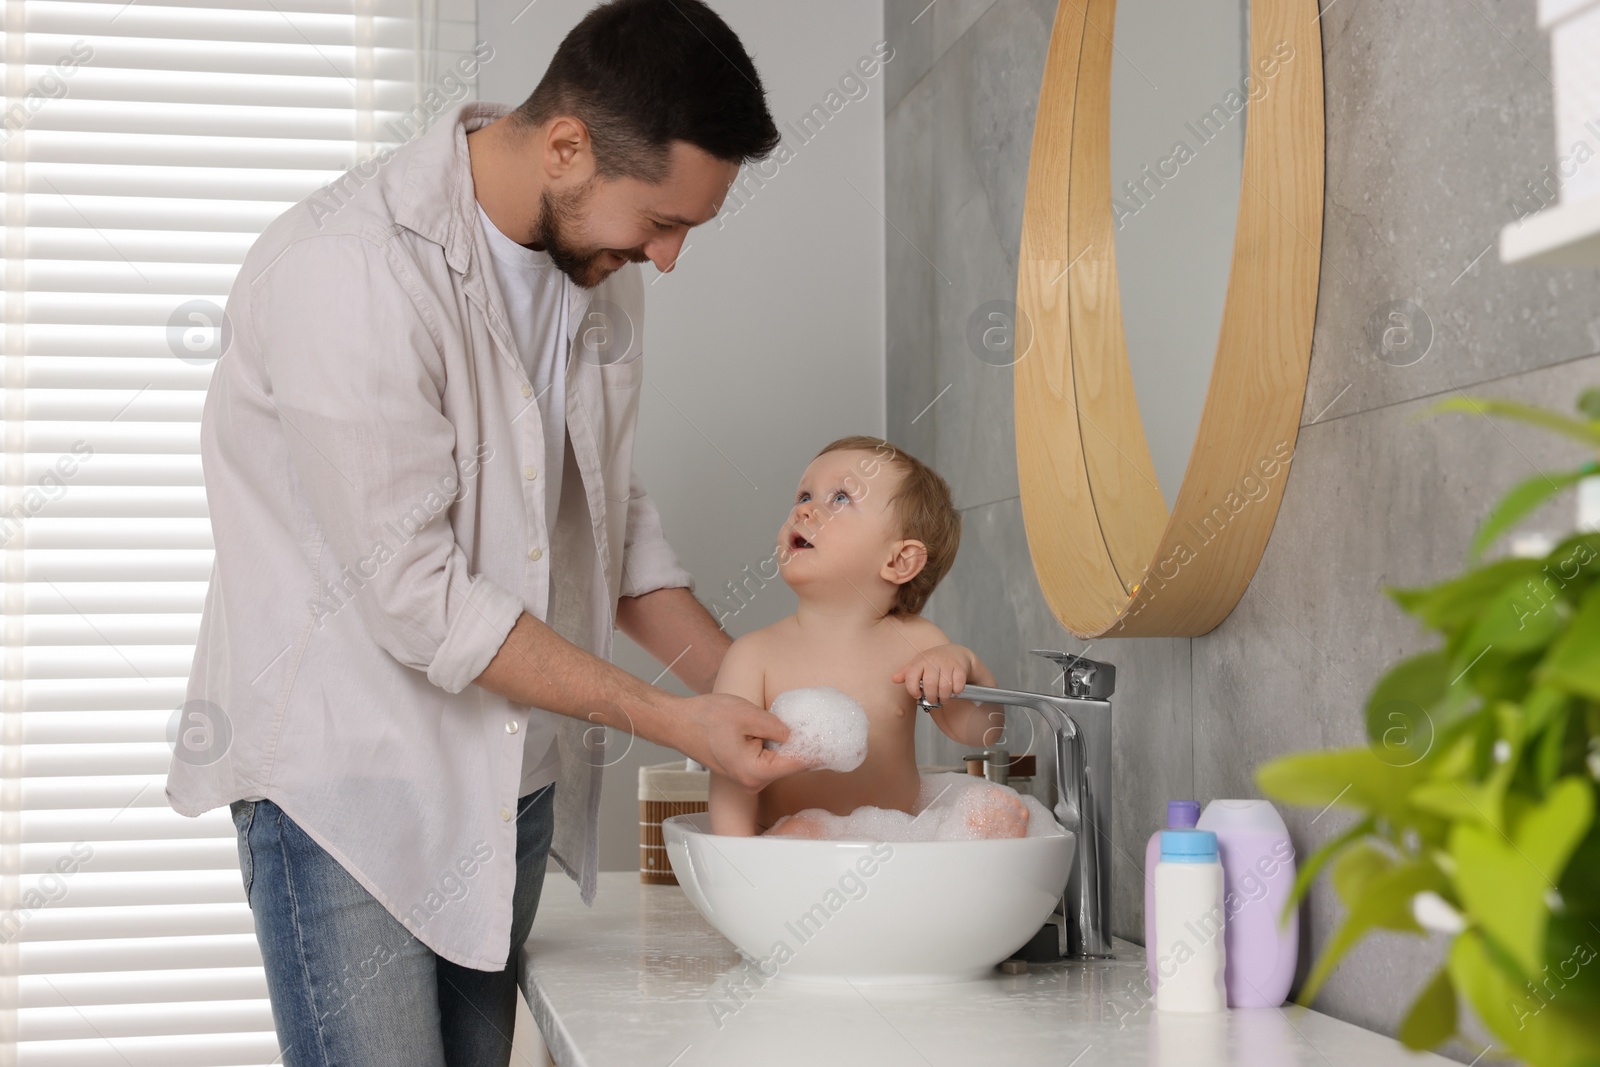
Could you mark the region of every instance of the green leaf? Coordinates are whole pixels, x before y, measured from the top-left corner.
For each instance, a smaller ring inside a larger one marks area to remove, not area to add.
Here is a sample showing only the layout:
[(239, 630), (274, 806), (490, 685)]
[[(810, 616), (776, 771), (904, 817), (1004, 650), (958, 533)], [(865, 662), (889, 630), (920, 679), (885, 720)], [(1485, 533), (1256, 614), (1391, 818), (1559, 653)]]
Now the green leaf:
[(1347, 952), (1372, 930), (1380, 928), (1420, 934), (1424, 932), (1412, 914), (1412, 900), (1418, 893), (1428, 890), (1440, 892), (1446, 889), (1444, 877), (1433, 863), (1423, 860), (1393, 863), (1385, 870), (1373, 870), (1371, 856), (1363, 854), (1360, 859), (1354, 859), (1345, 880), (1359, 890), (1359, 899), (1347, 900), (1348, 911), (1344, 921), (1329, 940), (1297, 999), (1300, 1004), (1309, 1005), (1322, 984)]
[(1533, 996), (1524, 981), (1514, 981), (1492, 962), (1488, 945), (1480, 932), (1469, 929), (1454, 940), (1447, 965), (1456, 989), (1495, 1036), (1519, 1060), (1542, 1067), (1579, 1067), (1600, 1057), (1600, 1014), (1577, 997), (1551, 999), (1548, 1003)]
[(1549, 685), (1540, 685), (1532, 689), (1522, 703), (1526, 721), (1525, 730), (1529, 736), (1537, 735), (1552, 723), (1564, 722), (1573, 699), (1565, 692)]
[(1295, 883), (1280, 915), (1280, 925), (1287, 921), (1288, 916), (1298, 907), (1306, 892), (1328, 863), (1354, 841), (1372, 833), (1377, 821), (1369, 817), (1356, 823), (1345, 831), (1316, 848), (1298, 871)]
[(1449, 976), (1448, 966), (1439, 970), (1413, 1003), (1407, 1015), (1400, 1025), (1398, 1035), (1402, 1043), (1414, 1050), (1431, 1049), (1453, 1036), (1457, 1027), (1457, 997)]
[(1484, 830), (1492, 834), (1498, 833), (1503, 822), (1502, 812), (1504, 784), (1500, 782), (1498, 790), (1488, 783), (1481, 784), (1457, 781), (1435, 781), (1421, 784), (1413, 790), (1412, 799), (1417, 806), (1454, 823), (1471, 822), (1481, 824)]
[(1595, 966), (1600, 945), (1595, 928), (1585, 916), (1570, 914), (1553, 915), (1547, 933), (1546, 971), (1555, 991), (1561, 995), (1575, 998), (1579, 1004), (1600, 1005), (1600, 966)]
[(1434, 742), (1435, 726), (1430, 711), (1444, 699), (1449, 687), (1450, 656), (1440, 649), (1403, 660), (1382, 677), (1374, 688), (1366, 707), (1367, 734), (1373, 745), (1379, 748), (1385, 761), (1392, 764), (1414, 764), (1428, 752)]
[(1587, 531), (1571, 535), (1559, 543), (1546, 557), (1544, 570), (1548, 573), (1553, 565), (1557, 572), (1552, 576), (1562, 583), (1574, 581), (1583, 582), (1600, 575), (1600, 566), (1593, 566), (1600, 557), (1600, 532)]
[(1504, 417), (1553, 431), (1600, 450), (1600, 427), (1591, 422), (1572, 418), (1547, 409), (1514, 401), (1492, 398), (1455, 397), (1441, 401), (1433, 406), (1432, 412), (1454, 411)]
[(1565, 634), (1550, 649), (1538, 671), (1539, 681), (1556, 685), (1594, 700), (1600, 700), (1600, 585), (1595, 585), (1587, 591)]
[(1317, 808), (1337, 805), (1384, 817), (1396, 825), (1413, 825), (1419, 814), (1406, 799), (1412, 786), (1426, 777), (1426, 763), (1397, 766), (1385, 762), (1370, 748), (1357, 748), (1308, 752), (1279, 757), (1257, 767), (1256, 779), (1263, 792), (1288, 803)]
[(1516, 739), (1496, 738), (1511, 741), (1513, 748), (1510, 758), (1494, 764), (1487, 778), (1481, 781), (1460, 779), (1452, 780), (1436, 779), (1418, 786), (1412, 793), (1413, 802), (1419, 807), (1437, 814), (1453, 823), (1474, 822), (1493, 835), (1502, 835), (1505, 829), (1505, 812), (1507, 788), (1516, 771)]
[(1380, 847), (1374, 842), (1363, 842), (1346, 851), (1335, 864), (1331, 879), (1340, 898), (1348, 907), (1359, 903), (1364, 891), (1377, 880), (1395, 868), (1396, 861), (1392, 852)]
[[(1600, 823), (1591, 823), (1590, 830), (1574, 851), (1559, 885), (1567, 906), (1559, 921), (1580, 920), (1586, 925), (1592, 921), (1596, 928), (1586, 928), (1582, 932), (1585, 938), (1592, 938), (1600, 926)], [(1595, 968), (1596, 980), (1600, 980), (1600, 968)], [(1600, 948), (1600, 941), (1594, 941), (1596, 948)]]
[[(1566, 747), (1567, 717), (1563, 714), (1559, 718), (1545, 725), (1536, 743), (1533, 770), (1536, 783), (1541, 790), (1547, 790), (1561, 773)], [(1564, 701), (1560, 707), (1565, 712), (1567, 706)]]
[(1549, 792), (1542, 803), (1531, 808), (1518, 820), (1513, 836), (1519, 850), (1552, 882), (1559, 881), (1569, 859), (1593, 823), (1595, 802), (1593, 785), (1585, 779), (1574, 776), (1560, 780)]
[[(1526, 652), (1516, 652), (1495, 647), (1478, 650), (1475, 660), (1462, 676), (1463, 682), (1486, 702), (1517, 702), (1536, 684), (1532, 673), (1539, 668), (1546, 654), (1543, 649)], [(1462, 651), (1460, 662), (1467, 663), (1470, 657)]]
[(1512, 580), (1501, 593), (1485, 602), (1478, 618), (1465, 633), (1461, 643), (1461, 658), (1466, 660), (1457, 673), (1475, 660), (1479, 653), (1492, 649), (1504, 654), (1517, 654), (1543, 648), (1557, 638), (1566, 624), (1570, 609), (1554, 594), (1540, 588), (1526, 576)]
[(1561, 877), (1567, 860), (1592, 823), (1594, 798), (1590, 786), (1574, 776), (1561, 781), (1551, 790), (1543, 804), (1529, 807), (1514, 823), (1509, 837), (1468, 822), (1457, 823), (1450, 832), (1450, 853), (1455, 863), (1455, 885), (1468, 914), (1531, 978), (1539, 974), (1543, 965), (1551, 892)]
[(1600, 421), (1600, 388), (1590, 388), (1580, 394), (1576, 406), (1579, 412), (1592, 420)]
[(1388, 588), (1389, 594), (1409, 613), (1420, 618), (1429, 628), (1452, 633), (1475, 622), (1483, 613), (1486, 605), (1505, 592), (1512, 584), (1538, 571), (1542, 561), (1516, 557), (1496, 561), (1452, 579), (1431, 586), (1409, 589)]
[(1514, 487), (1503, 496), (1480, 527), (1469, 549), (1469, 560), (1476, 560), (1487, 547), (1547, 500), (1593, 472), (1590, 464), (1578, 470), (1537, 474)]
[(1441, 749), (1440, 756), (1430, 761), (1430, 779), (1436, 781), (1460, 780), (1473, 773), (1477, 764), (1477, 739), (1472, 732), (1466, 731), (1455, 737)]

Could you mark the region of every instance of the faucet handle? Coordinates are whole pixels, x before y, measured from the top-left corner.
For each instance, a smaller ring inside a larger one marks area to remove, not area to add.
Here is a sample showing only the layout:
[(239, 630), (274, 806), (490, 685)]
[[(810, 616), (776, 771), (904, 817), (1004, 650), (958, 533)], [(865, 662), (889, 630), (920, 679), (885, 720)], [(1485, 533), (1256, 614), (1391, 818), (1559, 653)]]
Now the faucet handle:
[(1029, 652), (1055, 661), (1063, 670), (1066, 696), (1086, 700), (1109, 700), (1115, 688), (1115, 666), (1074, 654), (1050, 650), (1034, 649)]

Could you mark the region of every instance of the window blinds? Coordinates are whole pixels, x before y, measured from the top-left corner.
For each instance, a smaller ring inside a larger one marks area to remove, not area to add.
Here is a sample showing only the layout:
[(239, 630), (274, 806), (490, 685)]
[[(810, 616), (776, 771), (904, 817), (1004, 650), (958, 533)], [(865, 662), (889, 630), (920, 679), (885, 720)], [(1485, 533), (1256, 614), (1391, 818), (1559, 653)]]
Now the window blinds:
[(212, 366), (221, 353), (221, 310), (243, 254), (267, 222), (356, 163), (403, 142), (472, 93), (470, 71), (493, 54), (474, 44), (474, 6), (470, 0), (3, 0), (3, 377), (4, 495), (0, 502), (4, 590), (4, 686), (0, 712), (0, 1067), (170, 1067), (273, 1063), (279, 1055), (227, 808), (189, 820), (168, 809), (163, 787), (213, 554), (198, 449), (198, 421)]

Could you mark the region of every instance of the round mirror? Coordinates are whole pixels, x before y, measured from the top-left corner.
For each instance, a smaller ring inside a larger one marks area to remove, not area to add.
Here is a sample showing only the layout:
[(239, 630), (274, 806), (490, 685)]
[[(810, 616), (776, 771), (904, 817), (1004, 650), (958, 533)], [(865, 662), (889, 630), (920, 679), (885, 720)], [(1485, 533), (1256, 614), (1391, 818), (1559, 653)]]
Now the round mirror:
[(1059, 0), (1035, 122), (1018, 267), (1018, 328), (1031, 330), (1032, 347), (1014, 366), (1018, 469), (1024, 518), (1036, 575), (1057, 619), (1076, 636), (1191, 636), (1206, 633), (1226, 617), (1251, 581), (1281, 501), (1301, 413), (1319, 276), (1323, 186), (1323, 111), (1319, 17), (1316, 0), (1187, 0)]
[(1248, 1), (1242, 0), (1121, 0), (1116, 4), (1110, 104), (1111, 207), (1121, 313), (1134, 391), (1158, 487), (1168, 511), (1174, 506), (1197, 433), (1220, 330), (1239, 206), (1247, 111), (1240, 88), (1248, 74)]

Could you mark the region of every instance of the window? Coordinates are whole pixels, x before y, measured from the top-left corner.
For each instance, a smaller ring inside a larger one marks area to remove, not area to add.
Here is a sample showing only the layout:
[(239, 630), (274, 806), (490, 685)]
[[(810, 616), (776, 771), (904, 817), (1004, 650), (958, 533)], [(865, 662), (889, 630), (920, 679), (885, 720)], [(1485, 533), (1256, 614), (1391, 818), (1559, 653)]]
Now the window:
[(227, 808), (190, 820), (168, 809), (163, 785), (213, 554), (198, 452), (198, 421), (212, 366), (222, 351), (222, 307), (242, 257), (262, 227), (296, 201), (384, 147), (395, 147), (470, 95), (474, 50), (471, 0), (8, 0), (3, 7), (3, 374), (4, 494), (0, 507), (4, 585), (4, 685), (0, 713), (0, 1063), (97, 1067), (269, 1064), (279, 1055)]

